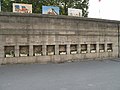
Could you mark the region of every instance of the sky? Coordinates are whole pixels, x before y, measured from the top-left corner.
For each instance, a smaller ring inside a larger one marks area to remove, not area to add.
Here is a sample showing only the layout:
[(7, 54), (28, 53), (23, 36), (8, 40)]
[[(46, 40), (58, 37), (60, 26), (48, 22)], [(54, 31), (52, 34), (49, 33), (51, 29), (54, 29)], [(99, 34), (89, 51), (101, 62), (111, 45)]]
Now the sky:
[(106, 19), (115, 20), (119, 20), (120, 22), (120, 9), (119, 11), (120, 7), (120, 0), (101, 0), (99, 3), (99, 0), (90, 0), (89, 5), (89, 13), (88, 17), (93, 18), (99, 18)]

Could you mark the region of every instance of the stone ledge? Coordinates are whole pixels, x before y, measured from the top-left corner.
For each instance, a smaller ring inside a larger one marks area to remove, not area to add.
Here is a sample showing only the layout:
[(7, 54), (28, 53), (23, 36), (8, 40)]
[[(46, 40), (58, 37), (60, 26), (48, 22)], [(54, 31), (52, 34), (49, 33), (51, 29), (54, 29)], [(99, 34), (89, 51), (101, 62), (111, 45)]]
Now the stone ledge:
[(70, 21), (70, 19), (74, 20), (72, 19), (76, 20), (87, 21), (100, 22), (111, 23), (115, 23), (119, 24), (120, 22), (120, 21), (114, 20), (101, 19), (97, 18), (93, 18), (79, 17), (72, 16), (58, 15), (49, 15), (45, 14), (33, 13), (30, 14), (26, 13), (20, 13), (6, 12), (0, 12), (0, 16), (7, 16), (12, 17), (10, 16), (21, 17), (34, 17), (45, 18), (49, 18), (62, 19), (69, 19)]

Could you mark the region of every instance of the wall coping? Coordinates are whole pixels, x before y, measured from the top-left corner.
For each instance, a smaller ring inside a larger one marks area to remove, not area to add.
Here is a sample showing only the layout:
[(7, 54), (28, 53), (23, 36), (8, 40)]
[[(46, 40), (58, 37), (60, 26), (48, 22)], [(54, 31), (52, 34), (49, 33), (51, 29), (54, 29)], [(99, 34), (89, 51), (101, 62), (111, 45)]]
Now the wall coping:
[(0, 16), (4, 16), (15, 17), (31, 17), (44, 18), (48, 18), (61, 19), (70, 19), (77, 20), (86, 21), (99, 22), (111, 23), (120, 24), (120, 21), (116, 20), (100, 19), (98, 18), (91, 18), (87, 17), (89, 18), (83, 17), (76, 17), (72, 16), (58, 15), (50, 15), (44, 14), (40, 14), (36, 13), (38, 14), (34, 13), (29, 13), (31, 14), (25, 13), (20, 13), (6, 12), (0, 12)]

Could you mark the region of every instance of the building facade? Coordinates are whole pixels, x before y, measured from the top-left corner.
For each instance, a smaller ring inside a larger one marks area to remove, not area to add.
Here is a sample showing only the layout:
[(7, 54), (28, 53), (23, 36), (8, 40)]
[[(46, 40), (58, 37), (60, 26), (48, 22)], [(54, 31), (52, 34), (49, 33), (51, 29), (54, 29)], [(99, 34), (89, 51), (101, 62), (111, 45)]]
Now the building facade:
[(118, 58), (120, 49), (119, 48), (119, 21), (106, 20), (98, 19), (85, 18), (66, 16), (56, 16), (48, 15), (30, 14), (10, 13), (0, 13), (0, 64), (15, 63), (34, 63), (61, 62), (78, 60), (101, 59)]

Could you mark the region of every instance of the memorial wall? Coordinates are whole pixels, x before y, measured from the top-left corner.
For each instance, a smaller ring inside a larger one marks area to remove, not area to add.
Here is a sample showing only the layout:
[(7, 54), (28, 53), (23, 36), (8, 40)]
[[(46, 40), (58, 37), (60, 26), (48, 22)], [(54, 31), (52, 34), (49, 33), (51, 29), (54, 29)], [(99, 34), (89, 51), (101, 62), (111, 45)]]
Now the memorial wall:
[(119, 48), (119, 21), (107, 20), (100, 19), (86, 18), (81, 17), (65, 16), (44, 15), (36, 14), (32, 14), (12, 13), (0, 13), (0, 64), (6, 64), (11, 63), (9, 64), (18, 63), (44, 63), (53, 62), (57, 63), (69, 61), (74, 61), (79, 60), (77, 61), (94, 60), (98, 60), (114, 58), (118, 58), (119, 56), (120, 49)]

